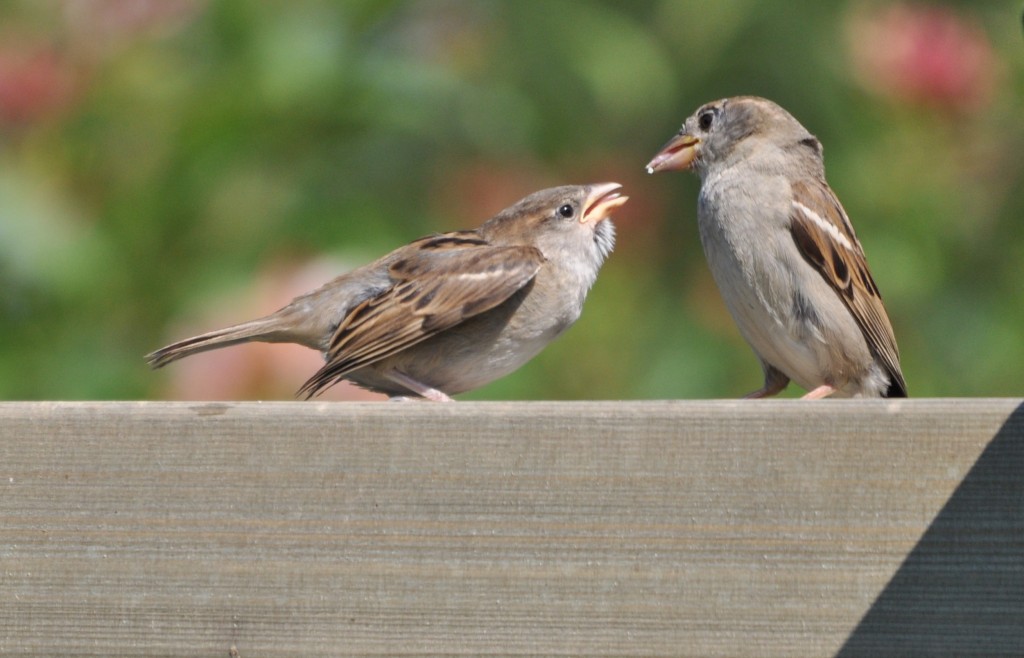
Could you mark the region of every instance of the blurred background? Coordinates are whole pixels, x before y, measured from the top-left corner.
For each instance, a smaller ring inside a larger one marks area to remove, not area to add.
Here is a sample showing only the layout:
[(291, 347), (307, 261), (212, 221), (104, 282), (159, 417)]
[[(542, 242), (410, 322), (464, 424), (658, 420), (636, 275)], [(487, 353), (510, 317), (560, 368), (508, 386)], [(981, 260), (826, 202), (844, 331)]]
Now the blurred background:
[[(619, 239), (575, 327), (521, 370), (462, 399), (706, 398), (739, 396), (761, 385), (760, 367), (724, 309), (703, 259), (696, 226), (697, 178), (680, 172), (647, 176), (642, 167), (698, 105), (722, 96), (756, 94), (778, 101), (822, 140), (830, 181), (854, 222), (892, 319), (911, 396), (1024, 395), (1024, 46), (1020, 2), (910, 3), (728, 0), (547, 1), (298, 1), (269, 4), (240, 0), (11, 0), (0, 2), (0, 399), (288, 399), (322, 361), (301, 346), (250, 345), (199, 355), (152, 373), (142, 355), (173, 340), (271, 312), (302, 292), (426, 233), (477, 226), (490, 215), (537, 189), (568, 183), (620, 181), (632, 199), (616, 216)], [(326, 398), (373, 398), (355, 388), (338, 385)]]

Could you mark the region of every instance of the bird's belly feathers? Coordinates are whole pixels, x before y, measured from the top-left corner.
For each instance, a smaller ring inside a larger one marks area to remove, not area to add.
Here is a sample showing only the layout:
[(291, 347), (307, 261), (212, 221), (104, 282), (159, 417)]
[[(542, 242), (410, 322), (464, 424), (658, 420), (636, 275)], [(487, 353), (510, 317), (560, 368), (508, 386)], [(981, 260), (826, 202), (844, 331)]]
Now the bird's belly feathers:
[(724, 302), (742, 335), (760, 359), (775, 367), (804, 388), (813, 388), (823, 382), (820, 353), (815, 344), (821, 342), (820, 336), (800, 322), (787, 321), (787, 308), (793, 305), (793, 299), (785, 299), (783, 288), (774, 280), (784, 278), (784, 272), (769, 273), (774, 267), (768, 262), (765, 267), (752, 266), (746, 271), (722, 265), (719, 257), (711, 270)]

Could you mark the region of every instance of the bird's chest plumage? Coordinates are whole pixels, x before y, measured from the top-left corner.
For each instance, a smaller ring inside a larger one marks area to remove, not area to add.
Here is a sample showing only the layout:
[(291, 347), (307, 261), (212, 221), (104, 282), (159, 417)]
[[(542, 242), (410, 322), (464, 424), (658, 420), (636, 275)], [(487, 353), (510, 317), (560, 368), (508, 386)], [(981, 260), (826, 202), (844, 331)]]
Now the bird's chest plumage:
[(787, 229), (790, 200), (788, 183), (781, 177), (759, 179), (755, 185), (748, 182), (742, 183), (720, 176), (708, 178), (702, 186), (699, 198), (698, 222), (703, 249), (713, 274), (724, 296), (731, 297), (733, 302), (771, 312), (781, 303), (791, 301), (785, 298), (792, 289), (792, 275), (782, 255), (783, 250), (792, 247), (783, 242), (791, 239)]

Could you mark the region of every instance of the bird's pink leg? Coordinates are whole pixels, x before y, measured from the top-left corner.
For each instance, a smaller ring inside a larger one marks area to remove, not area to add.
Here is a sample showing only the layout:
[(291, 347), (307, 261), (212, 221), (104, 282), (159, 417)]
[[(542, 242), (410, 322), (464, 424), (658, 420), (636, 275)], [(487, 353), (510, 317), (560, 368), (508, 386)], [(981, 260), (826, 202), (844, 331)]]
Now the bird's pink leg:
[(833, 386), (826, 383), (814, 389), (803, 396), (802, 399), (815, 400), (824, 398), (836, 392), (837, 389)]
[(426, 399), (437, 402), (454, 402), (454, 399), (443, 392), (439, 390), (426, 385), (397, 370), (390, 370), (385, 374), (389, 379), (409, 389), (409, 390)]

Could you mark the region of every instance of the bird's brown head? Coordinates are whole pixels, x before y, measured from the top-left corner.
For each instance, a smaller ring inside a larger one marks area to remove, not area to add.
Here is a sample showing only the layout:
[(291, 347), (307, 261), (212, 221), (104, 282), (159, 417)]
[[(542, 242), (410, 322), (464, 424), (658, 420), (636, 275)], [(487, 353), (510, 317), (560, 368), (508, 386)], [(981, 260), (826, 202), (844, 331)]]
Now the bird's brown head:
[(536, 245), (548, 257), (563, 250), (580, 249), (593, 252), (600, 262), (605, 259), (614, 246), (614, 227), (609, 219), (613, 211), (625, 204), (628, 198), (620, 193), (621, 185), (613, 182), (587, 185), (574, 185), (551, 188), (531, 194), (487, 221), (480, 229), (482, 236), (496, 244)]
[(694, 170), (703, 175), (709, 163), (727, 161), (730, 157), (743, 156), (745, 148), (755, 148), (759, 141), (784, 148), (791, 146), (814, 149), (820, 158), (821, 144), (794, 118), (785, 110), (773, 102), (763, 98), (748, 96), (741, 96), (718, 100), (704, 105), (685, 120), (681, 129), (655, 156), (646, 166), (648, 173), (675, 170)]

